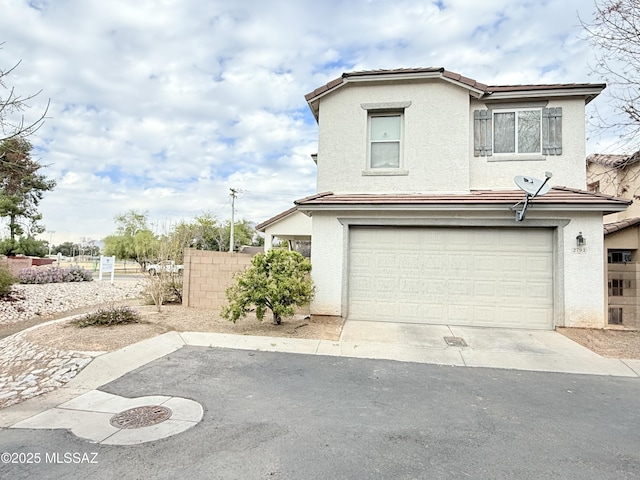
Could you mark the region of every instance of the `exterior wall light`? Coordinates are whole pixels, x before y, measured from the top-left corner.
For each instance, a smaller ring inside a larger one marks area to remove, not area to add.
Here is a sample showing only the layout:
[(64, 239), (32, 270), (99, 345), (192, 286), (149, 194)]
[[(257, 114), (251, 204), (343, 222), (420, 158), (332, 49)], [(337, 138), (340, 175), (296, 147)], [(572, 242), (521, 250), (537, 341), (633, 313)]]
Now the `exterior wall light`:
[(578, 236), (576, 238), (576, 244), (578, 247), (582, 247), (586, 245), (586, 239), (582, 234), (582, 232), (579, 232)]

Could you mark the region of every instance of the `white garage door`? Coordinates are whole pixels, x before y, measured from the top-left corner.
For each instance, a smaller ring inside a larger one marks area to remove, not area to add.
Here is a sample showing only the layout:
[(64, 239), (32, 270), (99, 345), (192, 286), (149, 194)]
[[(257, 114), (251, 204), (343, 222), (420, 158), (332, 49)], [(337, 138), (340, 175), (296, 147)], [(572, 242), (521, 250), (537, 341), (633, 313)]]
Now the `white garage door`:
[(349, 249), (348, 318), (359, 320), (543, 329), (553, 329), (553, 264), (552, 230), (538, 229), (366, 227), (351, 227)]

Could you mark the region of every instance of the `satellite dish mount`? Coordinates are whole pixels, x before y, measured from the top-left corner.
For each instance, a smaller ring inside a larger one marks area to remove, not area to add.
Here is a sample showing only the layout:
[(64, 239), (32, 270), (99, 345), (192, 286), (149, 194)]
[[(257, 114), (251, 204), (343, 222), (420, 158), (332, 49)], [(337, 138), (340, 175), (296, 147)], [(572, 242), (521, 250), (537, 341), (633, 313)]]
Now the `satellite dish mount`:
[[(537, 196), (541, 196), (547, 193), (550, 189), (548, 181), (552, 176), (552, 172), (545, 172), (545, 180), (540, 180), (532, 177), (522, 176), (515, 176), (514, 181), (519, 188), (525, 192), (525, 200), (517, 203), (510, 209), (515, 210), (516, 216), (516, 222), (524, 221), (530, 200)], [(523, 204), (522, 208), (518, 212), (517, 208), (519, 204)]]

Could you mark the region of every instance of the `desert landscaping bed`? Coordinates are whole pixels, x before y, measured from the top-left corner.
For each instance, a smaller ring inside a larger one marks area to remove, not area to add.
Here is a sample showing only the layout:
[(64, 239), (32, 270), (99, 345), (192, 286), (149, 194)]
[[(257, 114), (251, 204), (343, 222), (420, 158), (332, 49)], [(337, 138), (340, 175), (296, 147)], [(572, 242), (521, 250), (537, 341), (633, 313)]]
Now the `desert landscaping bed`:
[[(64, 317), (68, 314), (78, 314), (91, 312), (112, 305), (128, 304), (141, 313), (141, 323), (111, 327), (90, 327), (82, 329), (70, 326), (65, 323), (48, 324), (25, 333), (23, 337), (32, 343), (64, 350), (87, 351), (112, 351), (133, 343), (170, 331), (194, 331), (314, 339), (338, 340), (342, 327), (342, 321), (330, 317), (311, 320), (307, 316), (299, 315), (284, 320), (282, 325), (275, 325), (267, 318), (260, 323), (252, 314), (234, 324), (220, 317), (219, 312), (185, 307), (178, 305), (164, 305), (159, 313), (154, 306), (144, 306), (140, 298), (144, 282), (125, 282), (114, 285), (96, 282), (87, 282), (76, 284), (53, 284), (16, 286), (17, 295), (9, 302), (0, 300), (0, 337), (44, 321)], [(640, 359), (640, 332), (628, 330), (558, 328), (560, 333), (603, 356), (610, 357)], [(53, 311), (47, 309), (54, 305)]]
[(567, 337), (604, 357), (634, 359), (640, 359), (640, 331), (632, 330), (602, 329), (559, 328), (558, 331)]

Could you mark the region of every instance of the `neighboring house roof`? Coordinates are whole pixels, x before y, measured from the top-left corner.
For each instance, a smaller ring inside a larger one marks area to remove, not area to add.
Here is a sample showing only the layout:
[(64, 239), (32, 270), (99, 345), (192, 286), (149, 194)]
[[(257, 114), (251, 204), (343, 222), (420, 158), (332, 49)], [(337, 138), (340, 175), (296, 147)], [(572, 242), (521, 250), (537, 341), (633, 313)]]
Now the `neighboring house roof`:
[(616, 154), (592, 154), (587, 157), (587, 163), (594, 163), (606, 167), (611, 167), (621, 169), (639, 162), (640, 160), (640, 151), (630, 155)]
[(271, 218), (257, 225), (255, 228), (257, 231), (264, 232), (266, 228), (280, 220), (285, 218), (293, 214), (298, 211), (297, 205), (283, 212), (282, 212)]
[[(383, 209), (417, 208), (450, 210), (463, 208), (470, 209), (483, 209), (508, 206), (508, 208), (523, 200), (525, 194), (520, 190), (479, 190), (464, 194), (451, 194), (441, 193), (419, 194), (336, 194), (325, 192), (298, 200), (294, 202), (301, 210), (309, 210), (366, 209), (370, 208)], [(624, 210), (631, 202), (630, 200), (558, 186), (552, 188), (548, 193), (530, 200), (530, 205), (542, 206), (551, 209), (602, 211), (606, 213), (611, 213)]]
[[(335, 90), (348, 83), (356, 81), (389, 80), (406, 80), (430, 78), (437, 78), (457, 84), (470, 90), (471, 94), (477, 98), (492, 99), (516, 98), (528, 96), (546, 96), (573, 95), (584, 96), (587, 104), (607, 86), (603, 84), (576, 83), (566, 84), (509, 85), (486, 85), (475, 80), (441, 68), (430, 68), (410, 68), (383, 70), (361, 71), (348, 72), (307, 94), (305, 98), (310, 105), (322, 96)], [(317, 118), (317, 109), (311, 108)]]
[(632, 218), (626, 219), (620, 221), (609, 223), (604, 225), (604, 234), (605, 236), (625, 229), (631, 227), (635, 226), (640, 225), (640, 217), (636, 217)]

